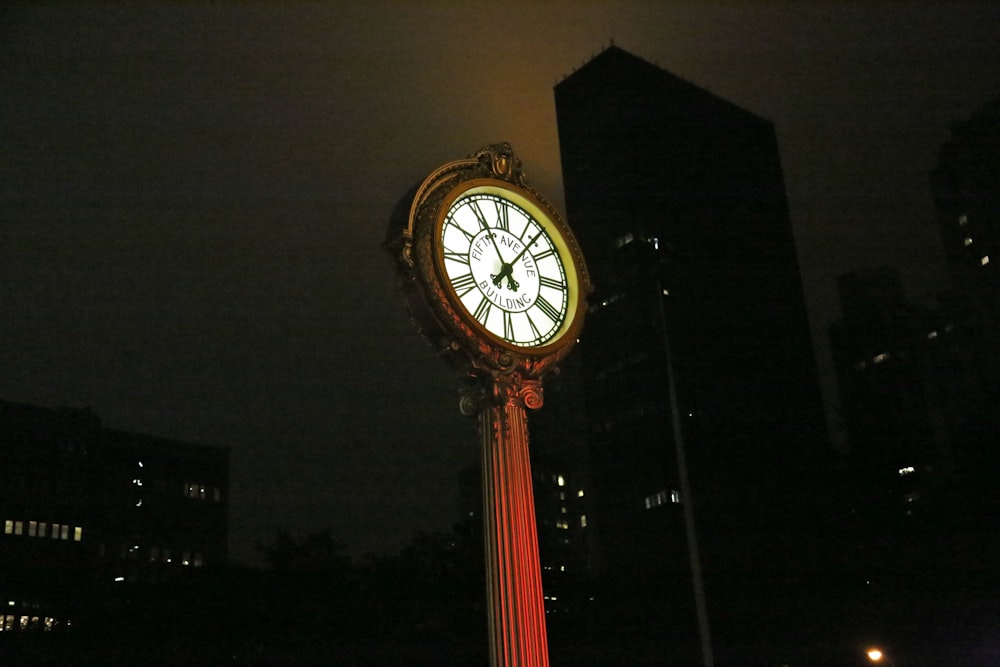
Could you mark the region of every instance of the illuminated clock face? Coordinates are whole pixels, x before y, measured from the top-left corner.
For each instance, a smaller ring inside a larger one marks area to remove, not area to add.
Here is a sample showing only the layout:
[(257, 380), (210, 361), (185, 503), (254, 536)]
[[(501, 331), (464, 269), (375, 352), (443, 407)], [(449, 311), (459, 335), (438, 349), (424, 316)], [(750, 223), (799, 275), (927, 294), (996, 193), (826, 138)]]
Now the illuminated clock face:
[(441, 247), (446, 278), (462, 307), (483, 329), (512, 345), (527, 348), (543, 346), (552, 342), (564, 331), (570, 312), (570, 292), (575, 274), (568, 274), (562, 255), (565, 251), (557, 227), (530, 202), (499, 188), (477, 188), (458, 197), (448, 208), (441, 227)]

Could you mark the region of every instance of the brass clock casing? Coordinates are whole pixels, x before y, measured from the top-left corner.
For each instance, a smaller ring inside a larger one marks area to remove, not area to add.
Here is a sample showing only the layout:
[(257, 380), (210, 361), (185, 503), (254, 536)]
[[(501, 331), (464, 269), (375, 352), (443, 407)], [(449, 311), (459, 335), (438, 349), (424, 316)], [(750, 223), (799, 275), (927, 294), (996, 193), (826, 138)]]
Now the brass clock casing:
[[(552, 369), (569, 352), (579, 335), (587, 308), (586, 299), (592, 288), (581, 250), (572, 232), (552, 205), (526, 182), (520, 164), (508, 143), (487, 146), (465, 159), (448, 163), (431, 173), (421, 184), (399, 213), (407, 210), (405, 227), (389, 248), (398, 253), (410, 309), (423, 333), (451, 364), (464, 372), (508, 372), (517, 370), (526, 377), (540, 377)], [(448, 275), (442, 233), (452, 206), (464, 197), (482, 193), (510, 203), (527, 214), (544, 232), (565, 272), (566, 302), (560, 313), (563, 318), (556, 330), (538, 344), (514, 343), (475, 318), (461, 299)]]

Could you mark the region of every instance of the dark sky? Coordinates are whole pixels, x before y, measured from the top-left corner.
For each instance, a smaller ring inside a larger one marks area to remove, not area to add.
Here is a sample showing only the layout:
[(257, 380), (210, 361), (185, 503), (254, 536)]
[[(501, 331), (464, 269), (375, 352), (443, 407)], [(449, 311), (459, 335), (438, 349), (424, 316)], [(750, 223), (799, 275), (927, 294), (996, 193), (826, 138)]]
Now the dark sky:
[(391, 260), (379, 246), (399, 196), (434, 168), (495, 141), (511, 141), (533, 184), (563, 208), (552, 86), (614, 40), (616, 44), (775, 123), (822, 375), (829, 379), (825, 327), (838, 315), (834, 280), (840, 273), (865, 265), (896, 265), (912, 300), (925, 303), (948, 284), (926, 179), (953, 121), (966, 118), (1000, 90), (1000, 8), (990, 3), (378, 2), (358, 3), (138, 3), (14, 5), (0, 11), (0, 399), (44, 406), (91, 407), (109, 427), (232, 447), (232, 555), (243, 560), (274, 525), (304, 531), (330, 527), (354, 554), (394, 549), (420, 528), (446, 528), (457, 518), (456, 472), (476, 460), (472, 423), (458, 415), (454, 377), (415, 333), (395, 288)]

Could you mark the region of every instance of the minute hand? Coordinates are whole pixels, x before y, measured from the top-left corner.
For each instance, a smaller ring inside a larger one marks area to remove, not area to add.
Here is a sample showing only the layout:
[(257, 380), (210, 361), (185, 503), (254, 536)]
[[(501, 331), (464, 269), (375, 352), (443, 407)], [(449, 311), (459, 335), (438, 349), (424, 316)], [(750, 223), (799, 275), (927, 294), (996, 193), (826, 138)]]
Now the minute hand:
[(527, 251), (528, 249), (540, 236), (544, 234), (544, 230), (540, 230), (525, 246), (517, 255), (508, 265), (512, 267)]
[(540, 236), (544, 234), (544, 230), (540, 230), (524, 247), (510, 263), (503, 263), (500, 272), (494, 277), (493, 281), (495, 285), (499, 285), (504, 277), (508, 277), (509, 281), (513, 289), (517, 289), (517, 283), (513, 279), (512, 275), (513, 265), (526, 253), (528, 249)]

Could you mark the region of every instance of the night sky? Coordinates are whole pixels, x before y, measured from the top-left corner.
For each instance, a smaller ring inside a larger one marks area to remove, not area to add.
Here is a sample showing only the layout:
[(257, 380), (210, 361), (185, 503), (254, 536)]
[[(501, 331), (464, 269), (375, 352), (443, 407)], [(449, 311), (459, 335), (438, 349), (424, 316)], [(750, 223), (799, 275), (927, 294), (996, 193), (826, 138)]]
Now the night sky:
[(0, 399), (34, 405), (91, 408), (109, 427), (232, 448), (232, 556), (244, 562), (277, 525), (303, 533), (329, 527), (352, 555), (389, 552), (421, 529), (447, 529), (457, 518), (457, 472), (476, 460), (473, 423), (458, 414), (455, 377), (416, 333), (397, 292), (392, 260), (380, 247), (391, 211), (403, 193), (439, 165), (501, 140), (511, 141), (532, 183), (563, 209), (553, 85), (613, 43), (775, 123), (820, 366), (831, 399), (825, 329), (838, 314), (835, 276), (857, 267), (888, 264), (899, 268), (910, 300), (928, 304), (948, 283), (926, 178), (954, 121), (967, 118), (1000, 90), (1000, 8), (993, 3), (813, 3), (521, 2), (369, 2), (360, 3), (29, 3), (0, 11)]

